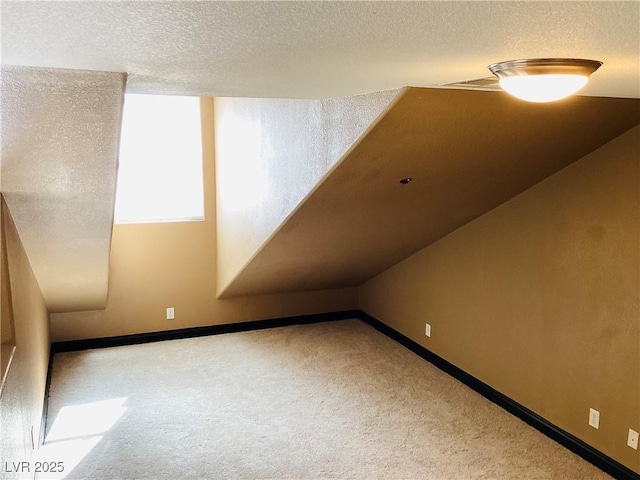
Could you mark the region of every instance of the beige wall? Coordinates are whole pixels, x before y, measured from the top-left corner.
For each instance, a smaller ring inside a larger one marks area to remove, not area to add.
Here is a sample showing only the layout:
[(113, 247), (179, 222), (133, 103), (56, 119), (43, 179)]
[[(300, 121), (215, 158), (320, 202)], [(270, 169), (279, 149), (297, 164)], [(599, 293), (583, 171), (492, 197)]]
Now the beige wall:
[[(366, 283), (360, 290), (360, 308), (635, 471), (640, 472), (640, 453), (626, 446), (628, 428), (640, 431), (640, 318), (639, 197), (640, 127), (635, 128), (589, 155)], [(602, 412), (599, 431), (587, 425), (590, 406)], [(432, 338), (424, 336), (425, 321), (432, 325)]]
[(215, 124), (218, 227), (218, 293), (222, 294), (238, 274), (304, 198), (372, 125), (399, 94), (399, 89), (339, 99), (321, 100), (254, 99), (248, 98), (216, 98), (215, 103)]
[[(110, 262), (109, 293), (106, 310), (51, 314), (52, 341), (59, 341), (121, 335), (245, 321), (353, 309), (357, 308), (357, 289), (348, 289), (294, 294), (272, 295), (224, 300), (216, 300), (216, 205), (213, 127), (213, 99), (203, 99), (201, 104), (203, 112), (203, 146), (205, 189), (205, 221), (193, 222), (114, 225)], [(175, 307), (175, 320), (169, 322), (165, 317), (165, 307)]]
[[(6, 239), (11, 298), (3, 295), (1, 300), (5, 308), (10, 301), (14, 319), (16, 350), (0, 400), (0, 458), (2, 462), (17, 462), (30, 460), (33, 453), (31, 435), (31, 428), (33, 428), (36, 446), (39, 441), (39, 437), (49, 354), (49, 337), (48, 314), (44, 301), (14, 224), (3, 201), (3, 211), (4, 221), (2, 232)], [(3, 478), (15, 478), (5, 472)], [(10, 309), (3, 308), (4, 313)], [(4, 317), (0, 321), (7, 321)]]

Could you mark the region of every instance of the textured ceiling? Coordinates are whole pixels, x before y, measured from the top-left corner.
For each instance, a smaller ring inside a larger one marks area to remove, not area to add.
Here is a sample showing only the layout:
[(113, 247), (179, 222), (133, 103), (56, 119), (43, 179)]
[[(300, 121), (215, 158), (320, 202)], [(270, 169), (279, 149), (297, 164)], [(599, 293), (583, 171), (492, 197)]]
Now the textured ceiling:
[[(358, 285), (440, 238), (490, 210), (640, 123), (640, 100), (630, 99), (575, 97), (552, 104), (533, 104), (516, 100), (499, 92), (409, 88), (367, 135), (283, 224), (226, 289), (221, 297), (334, 288)], [(398, 182), (406, 176), (414, 180), (406, 186)]]
[(397, 89), (388, 91), (337, 99), (309, 100), (239, 98), (216, 98), (214, 108), (215, 128), (217, 255), (217, 289), (221, 292), (244, 267), (256, 252), (327, 173), (371, 127), (403, 90)]
[(224, 96), (320, 98), (352, 95), (408, 86), (432, 86), (491, 75), (485, 66), (496, 61), (536, 57), (574, 57), (591, 58), (605, 62), (582, 93), (591, 96), (640, 97), (640, 2), (347, 2), (103, 1), (1, 1), (2, 64), (126, 72), (129, 76), (127, 89), (134, 92)]
[[(2, 189), (51, 312), (102, 307), (106, 301), (109, 251), (124, 76), (130, 92), (243, 97), (318, 98), (349, 96), (407, 86), (433, 86), (487, 76), (487, 65), (497, 61), (531, 57), (584, 57), (605, 62), (582, 93), (591, 96), (640, 98), (640, 2), (323, 2), (125, 1), (34, 1), (0, 0), (1, 54), (2, 69)], [(360, 199), (339, 187), (368, 174), (373, 182), (380, 181), (362, 153), (358, 160), (350, 160), (319, 188), (317, 195), (327, 195), (324, 213), (313, 198), (306, 202), (258, 256), (231, 290), (253, 292), (252, 275), (278, 256), (281, 245), (295, 245), (278, 270), (293, 269), (298, 283), (287, 287), (280, 276), (264, 288), (279, 290), (352, 283), (382, 266), (372, 252), (370, 270), (360, 270), (351, 277), (343, 270), (351, 261), (357, 271), (365, 261), (336, 245), (338, 263), (324, 265), (321, 277), (301, 278), (294, 266), (311, 267), (306, 235), (315, 231), (303, 222), (328, 222), (326, 206), (352, 198), (355, 210), (347, 210), (335, 221), (354, 221), (346, 226), (353, 241), (365, 238), (353, 229), (372, 209), (382, 215), (405, 215), (394, 235), (407, 237), (402, 246), (387, 239), (377, 239), (383, 264), (401, 258), (417, 246), (494, 205), (560, 167), (521, 165), (522, 172), (500, 173), (493, 180), (497, 185), (471, 181), (467, 202), (445, 195), (439, 204), (441, 216), (455, 208), (454, 218), (443, 219), (426, 233), (415, 212), (407, 215), (407, 206), (418, 200), (408, 196), (391, 211), (385, 211), (377, 196), (365, 188)], [(404, 132), (387, 123), (380, 140), (364, 143), (392, 158), (415, 151), (404, 143), (410, 131), (415, 143), (432, 137), (422, 133), (434, 115), (446, 123), (432, 128), (458, 150), (462, 140), (484, 142), (484, 137), (468, 139), (469, 131), (484, 132), (490, 125), (503, 130), (488, 147), (509, 145), (511, 123), (496, 125), (490, 114), (507, 100), (501, 93), (463, 92), (453, 104), (436, 100), (432, 107), (416, 97), (415, 112), (408, 103), (400, 121), (412, 126)], [(539, 128), (561, 149), (575, 147), (560, 158), (569, 162), (581, 152), (571, 134), (590, 145), (607, 132), (611, 104), (593, 116), (603, 119), (596, 129), (581, 124), (591, 117), (587, 107), (569, 102), (561, 109), (579, 115), (566, 137), (558, 141), (558, 132), (548, 126), (561, 114), (537, 117), (519, 127), (523, 133)], [(486, 157), (469, 151), (467, 171), (450, 172), (453, 191), (478, 174), (477, 163)], [(329, 223), (316, 236), (328, 241), (322, 248), (331, 249), (331, 233), (339, 225)], [(539, 108), (516, 105), (510, 119), (525, 122), (520, 109)], [(381, 170), (394, 177), (405, 171), (403, 161), (396, 159), (397, 170)], [(494, 95), (495, 102), (478, 101), (464, 94)], [(428, 156), (423, 166), (442, 167)], [(438, 156), (447, 152), (437, 148), (426, 152)], [(408, 163), (421, 173), (417, 158)], [(363, 231), (381, 223), (373, 220)]]
[(51, 312), (104, 308), (107, 296), (109, 256), (116, 180), (118, 145), (125, 78), (124, 74), (15, 67), (4, 67), (0, 70), (1, 88), (1, 154), (2, 190), (48, 307)]

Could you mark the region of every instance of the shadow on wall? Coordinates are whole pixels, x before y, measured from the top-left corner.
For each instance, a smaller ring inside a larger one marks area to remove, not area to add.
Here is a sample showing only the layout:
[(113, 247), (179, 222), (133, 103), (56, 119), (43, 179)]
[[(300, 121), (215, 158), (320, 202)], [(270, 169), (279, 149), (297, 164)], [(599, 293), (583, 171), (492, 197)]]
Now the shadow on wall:
[(0, 286), (1, 290), (0, 295), (1, 302), (0, 325), (0, 396), (2, 395), (9, 370), (16, 348), (11, 290), (8, 263), (7, 249), (5, 233), (6, 231), (4, 220), (4, 215), (5, 205), (4, 198), (0, 196), (0, 241), (1, 257), (0, 264), (1, 282)]

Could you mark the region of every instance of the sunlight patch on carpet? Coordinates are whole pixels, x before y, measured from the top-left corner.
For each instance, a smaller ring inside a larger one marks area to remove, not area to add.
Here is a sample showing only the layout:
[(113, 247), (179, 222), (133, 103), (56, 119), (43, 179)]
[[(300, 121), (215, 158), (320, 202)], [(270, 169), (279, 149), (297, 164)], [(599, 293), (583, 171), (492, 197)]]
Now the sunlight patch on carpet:
[(103, 434), (109, 431), (125, 413), (127, 409), (124, 405), (128, 397), (112, 399), (62, 407), (58, 413), (43, 445), (38, 452), (38, 461), (41, 469), (36, 478), (49, 480), (66, 478), (103, 438)]

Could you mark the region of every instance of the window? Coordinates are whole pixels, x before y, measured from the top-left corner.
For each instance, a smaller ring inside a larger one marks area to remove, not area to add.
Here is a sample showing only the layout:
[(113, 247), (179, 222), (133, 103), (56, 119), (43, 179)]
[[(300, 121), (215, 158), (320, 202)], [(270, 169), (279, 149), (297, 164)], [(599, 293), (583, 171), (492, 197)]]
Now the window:
[(115, 211), (115, 223), (135, 223), (204, 220), (204, 211), (201, 130), (199, 97), (166, 96), (127, 94), (125, 97), (121, 137)]

